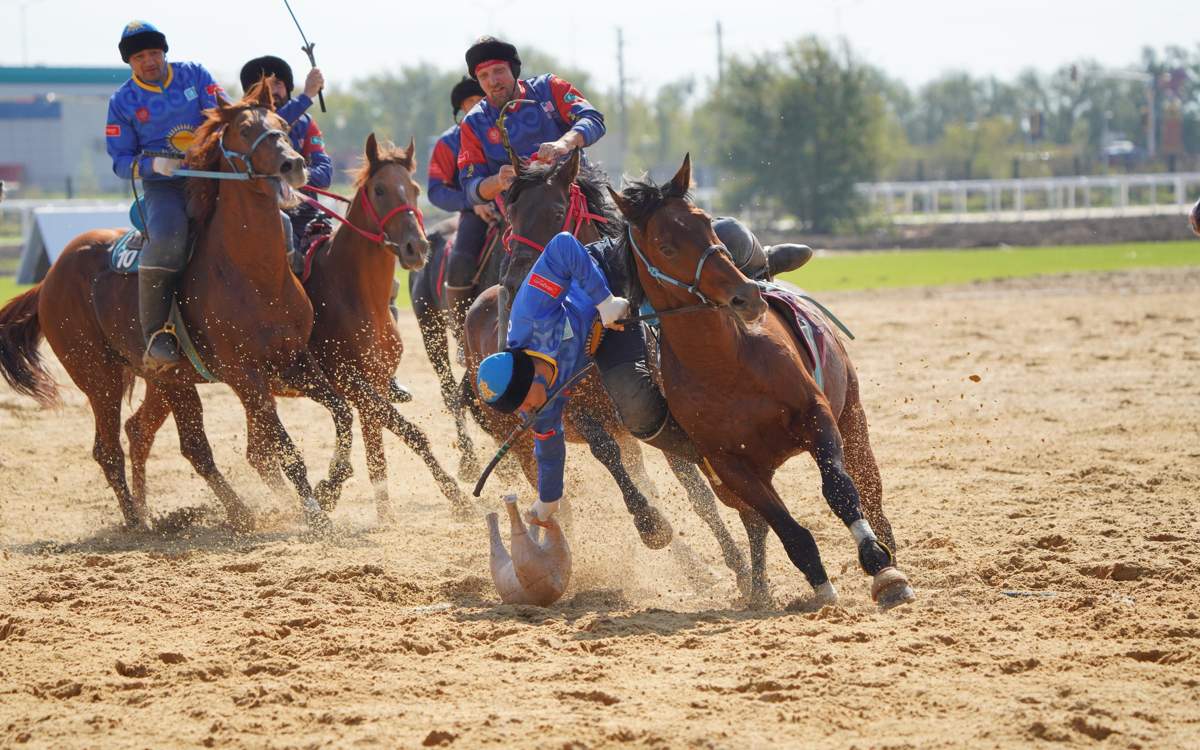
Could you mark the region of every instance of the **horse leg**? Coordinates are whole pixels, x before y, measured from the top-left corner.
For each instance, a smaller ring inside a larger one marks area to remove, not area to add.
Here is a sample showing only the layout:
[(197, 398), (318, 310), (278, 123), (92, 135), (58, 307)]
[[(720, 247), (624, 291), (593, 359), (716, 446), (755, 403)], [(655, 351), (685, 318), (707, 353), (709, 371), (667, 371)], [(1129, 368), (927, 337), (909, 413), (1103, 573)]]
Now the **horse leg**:
[(879, 469), (870, 444), (866, 415), (860, 402), (856, 400), (852, 404), (848, 403), (843, 411), (838, 427), (842, 438), (846, 470), (859, 493), (863, 513), (884, 544), (895, 553), (896, 543), (892, 528), (883, 511), (882, 504), (883, 488)]
[(463, 481), (473, 481), (479, 474), (481, 470), (467, 426), (466, 410), (462, 400), (460, 385), (454, 374), (450, 363), (446, 315), (424, 299), (414, 299), (413, 303), (427, 356), (438, 378), (443, 400), (454, 420), (460, 457), (458, 478)]
[(649, 498), (659, 498), (658, 488), (648, 475), (645, 468), (641, 442), (626, 431), (614, 436), (620, 449), (623, 465), (641, 492)]
[[(708, 527), (718, 542), (726, 566), (735, 574), (738, 588), (744, 596), (753, 598), (756, 591), (766, 592), (765, 577), (761, 582), (761, 586), (757, 587), (745, 558), (719, 515), (714, 494), (694, 464), (673, 454), (664, 453), (671, 471), (685, 490), (694, 511)], [(760, 568), (760, 578), (766, 573)]]
[(398, 437), (423, 460), (444, 495), (451, 503), (451, 512), (454, 517), (464, 520), (474, 517), (474, 507), (452, 477), (447, 474), (433, 454), (427, 437), (422, 430), (402, 416), (367, 383), (359, 376), (346, 377), (344, 385), (359, 406), (360, 412), (369, 411), (387, 429)]
[(277, 458), (287, 479), (291, 482), (299, 495), (306, 522), (313, 531), (320, 534), (328, 533), (332, 527), (330, 520), (316, 498), (309, 482), (303, 458), (295, 446), (279, 418), (273, 397), (267, 384), (257, 373), (244, 372), (242, 381), (231, 384), (246, 410), (250, 436), (259, 436), (264, 449), (272, 452)]
[(634, 519), (634, 524), (645, 546), (651, 549), (662, 549), (671, 541), (673, 531), (668, 521), (647, 499), (627, 472), (623, 463), (619, 445), (596, 418), (579, 410), (572, 410), (569, 417), (575, 427), (586, 440), (593, 455), (608, 471), (616, 482), (622, 494), (625, 506)]
[[(755, 550), (756, 536), (761, 534), (758, 523), (765, 521), (780, 539), (791, 561), (803, 574), (814, 590), (814, 596), (800, 605), (801, 609), (812, 611), (837, 602), (837, 593), (829, 579), (814, 538), (809, 530), (796, 522), (771, 484), (769, 472), (740, 457), (729, 454), (720, 454), (710, 462), (722, 481), (726, 491), (732, 492), (749, 509), (742, 511), (742, 519), (751, 541), (752, 575), (757, 574), (758, 558), (762, 554), (765, 567), (765, 551)], [(759, 516), (761, 520), (754, 520), (753, 515)]]
[[(254, 517), (252, 513), (216, 466), (204, 427), (202, 402), (194, 385), (187, 385), (169, 388), (169, 401), (179, 436), (181, 453), (190, 462), (196, 473), (204, 479), (225, 509), (230, 525), (236, 533), (248, 533), (254, 530)], [(273, 474), (278, 477), (278, 469)]]
[(343, 486), (353, 472), (350, 460), (353, 438), (353, 414), (346, 398), (334, 388), (311, 353), (306, 350), (292, 367), (280, 376), (283, 381), (329, 410), (333, 418), (335, 429), (335, 452), (330, 464), (328, 476), (316, 485), (315, 495), (323, 510), (330, 511), (335, 507)]
[(894, 556), (889, 548), (879, 542), (869, 521), (864, 517), (859, 492), (845, 467), (842, 438), (827, 405), (818, 403), (801, 423), (815, 426), (810, 450), (816, 462), (822, 478), (822, 492), (830, 508), (849, 529), (857, 543), (859, 561), (863, 570), (873, 577), (872, 597), (883, 610), (915, 599), (915, 595), (904, 574), (895, 568)]
[(396, 523), (397, 517), (389, 496), (387, 484), (387, 466), (382, 436), (382, 426), (379, 420), (369, 409), (366, 410), (359, 408), (361, 427), (367, 460), (368, 473), (375, 497), (379, 522), (384, 525), (390, 526)]
[[(124, 390), (123, 367), (106, 357), (87, 371), (86, 376), (74, 378), (81, 390), (87, 395), (94, 415), (95, 429), (93, 456), (101, 468), (110, 486), (116, 495), (126, 526), (131, 529), (149, 529), (148, 509), (144, 500), (133, 497), (127, 484), (124, 469), (124, 455), (120, 442), (121, 420), (121, 400)], [(73, 376), (83, 372), (72, 372)]]
[(272, 444), (272, 437), (264, 431), (261, 423), (254, 419), (247, 411), (247, 433), (246, 456), (247, 461), (274, 495), (285, 502), (289, 500), (287, 482), (282, 473), (278, 455)]
[(125, 430), (129, 444), (129, 455), (131, 470), (132, 495), (137, 503), (144, 504), (146, 495), (146, 466), (156, 434), (171, 411), (171, 406), (163, 390), (151, 380), (146, 380), (145, 395), (140, 405), (125, 423)]

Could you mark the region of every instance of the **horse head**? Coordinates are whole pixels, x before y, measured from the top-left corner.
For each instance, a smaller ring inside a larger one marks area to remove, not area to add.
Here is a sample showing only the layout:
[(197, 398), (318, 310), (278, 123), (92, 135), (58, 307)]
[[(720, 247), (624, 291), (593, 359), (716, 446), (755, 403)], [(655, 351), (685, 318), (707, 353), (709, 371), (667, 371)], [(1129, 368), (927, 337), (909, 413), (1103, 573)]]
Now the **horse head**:
[(756, 284), (742, 274), (713, 230), (711, 218), (690, 200), (690, 154), (669, 183), (659, 186), (648, 180), (634, 182), (621, 193), (609, 188), (613, 200), (628, 222), (626, 242), (637, 259), (637, 271), (642, 285), (655, 308), (662, 312), (703, 302), (729, 308), (745, 323), (755, 322), (766, 313), (767, 307)]
[(562, 163), (530, 163), (519, 167), (517, 178), (507, 192), (505, 203), (506, 216), (510, 230), (506, 239), (509, 256), (500, 280), (501, 285), (508, 291), (510, 301), (549, 240), (563, 230), (569, 206), (570, 189), (580, 172), (580, 152), (576, 150)]
[(406, 148), (402, 149), (390, 143), (379, 144), (373, 132), (366, 139), (362, 166), (355, 177), (356, 197), (378, 225), (370, 228), (384, 235), (386, 244), (397, 257), (402, 267), (408, 270), (420, 269), (426, 263), (430, 245), (423, 226), (417, 203), (421, 190), (414, 176), (416, 172), (415, 144), (412, 138)]
[[(240, 101), (232, 104), (220, 101), (217, 107), (205, 111), (206, 119), (197, 130), (193, 145), (186, 154), (187, 166), (203, 170), (248, 173), (255, 177), (276, 178), (252, 180), (242, 184), (251, 190), (273, 194), (282, 209), (297, 205), (299, 198), (293, 189), (304, 185), (308, 179), (305, 160), (292, 146), (287, 134), (288, 125), (275, 111), (270, 91), (271, 77), (265, 77), (252, 87)], [(189, 213), (196, 218), (211, 215), (219, 186), (214, 180), (192, 180), (189, 185), (190, 204)]]

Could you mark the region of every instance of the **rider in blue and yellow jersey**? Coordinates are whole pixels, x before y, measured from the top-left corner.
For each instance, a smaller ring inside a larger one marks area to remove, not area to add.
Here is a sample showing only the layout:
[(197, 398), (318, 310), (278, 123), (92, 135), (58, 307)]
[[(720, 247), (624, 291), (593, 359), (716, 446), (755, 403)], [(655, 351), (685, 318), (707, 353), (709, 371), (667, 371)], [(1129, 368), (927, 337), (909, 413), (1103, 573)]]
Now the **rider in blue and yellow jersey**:
[[(168, 63), (165, 58), (168, 46), (164, 35), (148, 22), (134, 21), (125, 26), (118, 46), (123, 61), (130, 65), (132, 76), (111, 96), (105, 132), (107, 150), (113, 161), (113, 171), (121, 178), (142, 178), (148, 242), (141, 256), (139, 275), (139, 317), (146, 344), (143, 363), (149, 370), (170, 367), (179, 361), (178, 340), (166, 324), (177, 281), (184, 268), (187, 221), (183, 178), (173, 176), (183, 154), (192, 144), (196, 128), (205, 120), (203, 110), (217, 106), (218, 100), (227, 100), (222, 89), (202, 65), (188, 62)], [(144, 151), (178, 153), (180, 158), (144, 155)]]

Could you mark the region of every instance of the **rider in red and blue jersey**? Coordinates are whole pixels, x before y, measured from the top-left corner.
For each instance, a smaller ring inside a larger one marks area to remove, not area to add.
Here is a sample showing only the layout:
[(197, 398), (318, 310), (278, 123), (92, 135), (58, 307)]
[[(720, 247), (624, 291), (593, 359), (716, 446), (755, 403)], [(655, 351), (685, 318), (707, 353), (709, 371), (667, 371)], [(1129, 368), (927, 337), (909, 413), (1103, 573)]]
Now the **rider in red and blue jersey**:
[[(132, 77), (115, 92), (110, 100), (105, 131), (107, 148), (117, 177), (143, 179), (145, 217), (148, 240), (139, 263), (139, 318), (146, 344), (142, 365), (152, 370), (169, 368), (179, 361), (178, 341), (167, 323), (177, 281), (184, 269), (188, 220), (185, 209), (184, 179), (174, 175), (183, 154), (192, 144), (197, 127), (206, 119), (203, 111), (228, 98), (204, 66), (190, 62), (168, 63), (165, 58), (168, 47), (164, 34), (148, 23), (134, 20), (125, 26), (118, 46), (123, 61), (130, 65)], [(146, 151), (176, 154), (181, 158), (144, 155)]]
[[(536, 104), (514, 105), (505, 120), (511, 146), (519, 158), (552, 161), (567, 155), (574, 149), (591, 145), (605, 134), (604, 117), (568, 82), (554, 75), (544, 75), (520, 81), (521, 61), (515, 46), (492, 37), (483, 37), (468, 49), (465, 56), (468, 74), (480, 84), (486, 96), (468, 112), (461, 123), (461, 145), (457, 159), (458, 182), (466, 198), (474, 205), (488, 204), (511, 185), (516, 173), (500, 137), (498, 122), (503, 106), (514, 99), (532, 99)], [(483, 245), (483, 236), (464, 235), (460, 231), (448, 264), (446, 288), (450, 306), (461, 321), (470, 302), (470, 285)]]
[[(309, 186), (325, 189), (330, 186), (332, 179), (332, 160), (325, 150), (323, 135), (315, 120), (307, 111), (324, 85), (324, 79), (320, 69), (313, 67), (307, 75), (303, 92), (297, 98), (291, 95), (294, 88), (293, 72), (287, 62), (276, 56), (264, 56), (248, 61), (240, 71), (240, 80), (244, 91), (249, 91), (263, 76), (275, 76), (270, 85), (276, 111), (289, 126), (289, 139), (294, 149), (304, 157), (308, 168)], [(284, 212), (287, 237), (293, 252), (303, 252), (302, 244), (308, 224), (318, 215), (318, 210), (306, 203)]]

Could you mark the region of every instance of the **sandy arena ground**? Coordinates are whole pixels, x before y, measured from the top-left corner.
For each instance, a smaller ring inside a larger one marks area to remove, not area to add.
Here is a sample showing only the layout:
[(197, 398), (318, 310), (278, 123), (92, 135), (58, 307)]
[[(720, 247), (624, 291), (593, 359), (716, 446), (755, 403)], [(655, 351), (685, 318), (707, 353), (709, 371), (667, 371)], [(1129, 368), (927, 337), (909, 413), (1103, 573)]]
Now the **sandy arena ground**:
[[(581, 446), (571, 448), (569, 494), (576, 502), (575, 575), (567, 597), (549, 609), (499, 606), (489, 578), (484, 522), (455, 523), (423, 467), (395, 438), (389, 440), (390, 488), (403, 520), (397, 529), (378, 529), (358, 435), (354, 476), (334, 517), (340, 534), (332, 544), (305, 540), (287, 503), (267, 492), (245, 462), (243, 412), (223, 385), (204, 388), (207, 423), (219, 464), (261, 513), (265, 531), (235, 539), (214, 519), (170, 540), (122, 533), (116, 503), (91, 457), (91, 411), (66, 378), (64, 409), (50, 413), (0, 387), (0, 745), (52, 747), (648, 746), (1023, 747), (1045, 743), (1137, 747), (1200, 747), (1200, 270), (1169, 270), (1017, 281), (957, 288), (829, 295), (827, 301), (860, 336), (850, 347), (860, 372), (902, 563), (919, 593), (915, 605), (876, 614), (850, 540), (820, 498), (818, 476), (805, 456), (784, 466), (776, 481), (798, 519), (813, 529), (843, 600), (817, 614), (791, 614), (783, 608), (807, 588), (772, 535), (768, 552), (776, 610), (745, 611), (716, 549), (657, 456), (648, 465), (683, 544), (659, 553), (642, 549), (611, 481)], [(402, 326), (409, 350), (400, 372), (421, 400), (402, 409), (427, 429), (446, 465), (456, 467), (447, 423), (411, 315)], [(178, 452), (174, 426), (167, 423), (150, 464), (154, 512), (214, 502)], [(332, 426), (319, 406), (290, 401), (283, 416), (319, 477), (332, 450)], [(724, 511), (737, 540), (746, 539), (734, 514)], [(493, 505), (506, 483), (488, 486)]]

